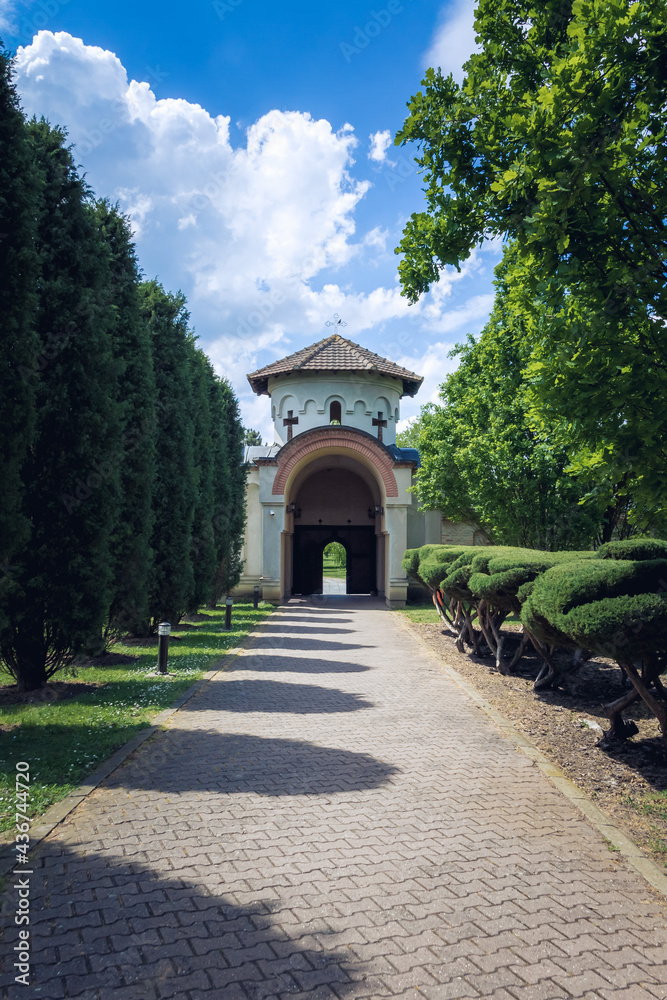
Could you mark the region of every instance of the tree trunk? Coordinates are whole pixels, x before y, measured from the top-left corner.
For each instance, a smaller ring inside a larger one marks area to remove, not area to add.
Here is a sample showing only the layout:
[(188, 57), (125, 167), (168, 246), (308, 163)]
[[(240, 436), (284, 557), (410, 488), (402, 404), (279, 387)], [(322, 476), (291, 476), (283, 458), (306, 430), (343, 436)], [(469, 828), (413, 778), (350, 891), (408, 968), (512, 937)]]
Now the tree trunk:
[(520, 661), (524, 653), (526, 647), (530, 641), (530, 637), (522, 627), (523, 631), (522, 631), (520, 643), (508, 667), (508, 674), (512, 674)]
[(597, 745), (603, 748), (607, 740), (624, 740), (639, 731), (633, 721), (627, 722), (622, 718), (622, 711), (631, 704), (637, 701), (640, 697), (636, 689), (633, 687), (619, 698), (613, 702), (603, 706), (603, 710), (609, 719), (610, 723), (610, 728), (604, 735)]
[(667, 754), (667, 706), (656, 698), (650, 691), (648, 685), (652, 683), (660, 667), (648, 664), (643, 667), (641, 677), (634, 663), (624, 662), (621, 665), (629, 677), (635, 689), (644, 702), (657, 719), (661, 729), (665, 750)]

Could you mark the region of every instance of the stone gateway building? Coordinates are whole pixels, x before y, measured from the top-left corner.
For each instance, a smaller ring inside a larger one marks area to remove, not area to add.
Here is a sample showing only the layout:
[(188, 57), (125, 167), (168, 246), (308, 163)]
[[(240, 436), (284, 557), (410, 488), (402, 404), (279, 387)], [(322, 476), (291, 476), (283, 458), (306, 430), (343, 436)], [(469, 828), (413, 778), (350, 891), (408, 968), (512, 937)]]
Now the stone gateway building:
[(249, 467), (243, 575), (237, 591), (246, 593), (258, 584), (264, 600), (278, 602), (292, 595), (323, 593), (323, 548), (331, 541), (341, 542), (347, 553), (346, 593), (383, 595), (390, 608), (404, 605), (409, 585), (400, 563), (406, 548), (450, 539), (471, 545), (474, 541), (472, 527), (444, 524), (440, 512), (420, 512), (410, 487), (420, 459), (416, 449), (396, 447), (396, 429), (403, 395), (415, 396), (423, 378), (335, 334), (247, 376), (254, 393), (270, 396), (275, 442), (270, 446), (248, 447), (246, 457)]

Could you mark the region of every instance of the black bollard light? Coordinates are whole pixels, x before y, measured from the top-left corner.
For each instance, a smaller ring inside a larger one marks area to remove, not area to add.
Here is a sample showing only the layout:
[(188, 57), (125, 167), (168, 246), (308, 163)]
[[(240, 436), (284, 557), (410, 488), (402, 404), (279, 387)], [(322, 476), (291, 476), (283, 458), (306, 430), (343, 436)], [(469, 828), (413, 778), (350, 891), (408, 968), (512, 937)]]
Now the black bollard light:
[(255, 584), (253, 594), (254, 609), (258, 609), (259, 597), (259, 586)]
[(169, 622), (161, 622), (158, 627), (159, 642), (158, 653), (158, 670), (160, 674), (168, 674), (167, 666), (169, 641), (171, 626)]
[(225, 630), (231, 630), (232, 610), (233, 601), (232, 597), (227, 597), (225, 603), (225, 608), (226, 612), (225, 619)]

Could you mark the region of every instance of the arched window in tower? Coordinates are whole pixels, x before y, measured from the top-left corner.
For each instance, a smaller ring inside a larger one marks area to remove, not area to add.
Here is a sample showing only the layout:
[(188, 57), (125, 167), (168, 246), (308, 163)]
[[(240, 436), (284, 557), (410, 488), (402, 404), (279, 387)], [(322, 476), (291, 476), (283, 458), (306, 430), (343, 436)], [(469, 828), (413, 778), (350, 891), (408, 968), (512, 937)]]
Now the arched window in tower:
[(342, 414), (341, 403), (338, 401), (333, 401), (330, 405), (330, 424), (340, 425), (342, 421)]

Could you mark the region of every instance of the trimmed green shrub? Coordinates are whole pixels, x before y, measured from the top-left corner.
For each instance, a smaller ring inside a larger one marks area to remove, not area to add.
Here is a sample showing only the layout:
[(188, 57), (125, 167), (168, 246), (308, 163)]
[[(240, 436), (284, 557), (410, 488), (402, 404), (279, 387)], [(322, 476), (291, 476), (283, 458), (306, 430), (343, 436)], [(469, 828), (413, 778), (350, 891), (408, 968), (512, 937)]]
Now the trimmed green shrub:
[(575, 560), (594, 558), (596, 554), (592, 551), (580, 552), (573, 551), (547, 552), (540, 550), (513, 548), (505, 548), (494, 553), (487, 550), (472, 560), (471, 573), (468, 584), (474, 600), (484, 599), (497, 609), (502, 609), (509, 613), (520, 613), (522, 604), (532, 589), (531, 585), (540, 575), (553, 566)]
[(402, 560), (402, 567), (408, 576), (416, 580), (432, 592), (438, 589), (442, 577), (448, 567), (465, 549), (461, 546), (450, 546), (434, 543), (430, 543), (417, 548), (406, 550)]
[(473, 573), (473, 561), (480, 560), (479, 565), (485, 565), (482, 561), (485, 557), (489, 559), (495, 555), (508, 554), (513, 551), (512, 547), (486, 546), (470, 546), (460, 549), (458, 556), (446, 567), (446, 574), (440, 583), (440, 587), (450, 599), (475, 604), (477, 600), (469, 588), (470, 578)]
[(667, 559), (640, 561), (609, 559), (576, 561), (554, 566), (538, 579), (523, 606), (521, 618), (525, 626), (543, 642), (568, 648), (584, 648), (600, 655), (611, 657), (620, 663), (629, 662), (667, 650)]
[(421, 555), (419, 566), (420, 575), (428, 587), (434, 590), (440, 588), (442, 578), (448, 573), (451, 566), (464, 552), (467, 547), (469, 549), (473, 547), (435, 545), (431, 546), (424, 546), (420, 551)]
[(651, 538), (624, 539), (603, 544), (596, 553), (597, 557), (603, 559), (630, 560), (651, 560), (667, 558), (667, 541)]
[(419, 573), (419, 558), (420, 548), (414, 548), (405, 550), (401, 565), (404, 571), (408, 577), (411, 577), (419, 582), (422, 582)]
[[(553, 567), (537, 580), (522, 610), (522, 620), (527, 628), (546, 643), (568, 648), (580, 647), (616, 660), (630, 679), (635, 690), (658, 720), (667, 750), (667, 705), (650, 691), (651, 684), (664, 693), (659, 677), (667, 665), (667, 559), (643, 560), (604, 559), (582, 560)], [(608, 736), (624, 736), (630, 734), (620, 715), (622, 708), (633, 700), (632, 692), (607, 707), (611, 728)]]

